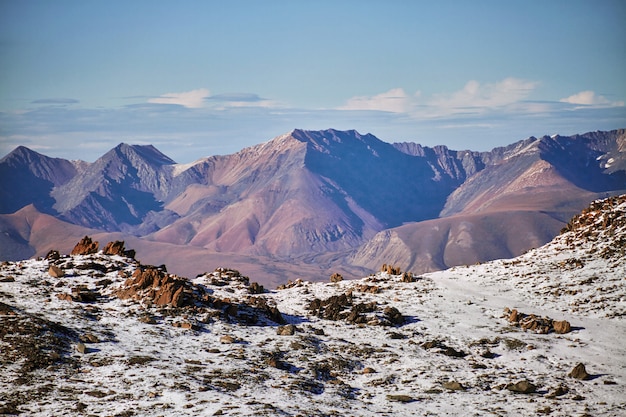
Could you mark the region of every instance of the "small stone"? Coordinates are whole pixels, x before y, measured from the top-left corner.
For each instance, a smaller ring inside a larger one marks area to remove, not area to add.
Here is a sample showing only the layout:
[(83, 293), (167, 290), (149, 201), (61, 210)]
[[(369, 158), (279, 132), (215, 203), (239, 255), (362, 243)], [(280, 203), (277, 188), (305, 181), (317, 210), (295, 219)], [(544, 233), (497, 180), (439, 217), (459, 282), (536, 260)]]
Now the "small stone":
[(416, 399), (408, 395), (396, 394), (398, 395), (387, 395), (387, 400), (390, 401), (395, 402), (408, 403), (416, 401)]
[(72, 295), (65, 293), (58, 293), (60, 294), (56, 294), (57, 298), (63, 301), (74, 301), (74, 299), (72, 296)]
[(447, 381), (449, 382), (444, 382), (442, 385), (444, 388), (453, 391), (457, 391), (466, 389), (462, 386), (462, 384), (456, 381)]
[(150, 315), (143, 315), (145, 316), (141, 316), (138, 320), (143, 323), (150, 324), (157, 324), (157, 321)]
[(236, 342), (235, 338), (229, 335), (224, 335), (220, 337), (220, 342), (224, 344), (232, 344)]
[(81, 341), (87, 343), (99, 343), (100, 341), (98, 337), (91, 333), (89, 333), (82, 335), (80, 338)]
[(572, 370), (568, 375), (570, 377), (581, 380), (586, 380), (590, 379), (590, 375), (587, 372), (583, 363), (578, 363)]
[(15, 282), (15, 278), (12, 276), (4, 276), (0, 277), (0, 282)]
[(48, 273), (51, 277), (58, 278), (63, 277), (64, 275), (64, 271), (60, 268), (55, 265), (50, 265), (48, 272)]
[(367, 367), (363, 369), (362, 374), (372, 374), (377, 372), (373, 369), (374, 368), (369, 367)]

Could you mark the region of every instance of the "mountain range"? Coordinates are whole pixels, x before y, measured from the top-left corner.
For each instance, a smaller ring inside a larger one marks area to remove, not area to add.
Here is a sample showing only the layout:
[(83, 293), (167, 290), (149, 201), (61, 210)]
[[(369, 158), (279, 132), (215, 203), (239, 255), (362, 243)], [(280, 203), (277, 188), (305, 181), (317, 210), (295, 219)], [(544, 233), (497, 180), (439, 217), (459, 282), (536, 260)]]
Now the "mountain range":
[(568, 136), (533, 137), (488, 152), (454, 151), (444, 146), (426, 147), (413, 143), (386, 143), (370, 134), (329, 129), (324, 131), (296, 130), (231, 155), (209, 156), (188, 164), (178, 164), (152, 146), (120, 144), (92, 163), (51, 158), (20, 146), (0, 160), (0, 258), (6, 260), (45, 255), (50, 249), (69, 250), (79, 237), (88, 234), (102, 240), (126, 240), (144, 262), (165, 263), (173, 271), (189, 277), (224, 265), (240, 269), (268, 285), (277, 285), (293, 278), (326, 279), (331, 271), (359, 276), (387, 262), (418, 273), (500, 258), (509, 258), (549, 242), (575, 213), (597, 198), (626, 192), (626, 133), (625, 129)]

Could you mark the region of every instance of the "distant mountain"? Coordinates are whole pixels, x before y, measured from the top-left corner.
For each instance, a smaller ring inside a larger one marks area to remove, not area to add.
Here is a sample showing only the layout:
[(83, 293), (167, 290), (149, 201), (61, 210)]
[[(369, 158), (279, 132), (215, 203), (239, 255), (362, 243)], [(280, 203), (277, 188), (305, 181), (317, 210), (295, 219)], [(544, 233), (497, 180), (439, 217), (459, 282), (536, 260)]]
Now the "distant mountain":
[(52, 207), (55, 202), (54, 198), (50, 195), (53, 189), (66, 183), (78, 173), (77, 164), (58, 158), (51, 158), (31, 150), (23, 146), (20, 146), (0, 160), (0, 213), (12, 213), (27, 205), (32, 204), (43, 212), (50, 213), (54, 212)]
[(381, 232), (350, 256), (349, 263), (368, 268), (374, 268), (383, 262), (400, 264), (409, 269), (422, 272), (443, 269), (453, 266), (517, 256), (526, 250), (540, 246), (552, 239), (572, 216), (594, 199), (619, 193), (626, 188), (626, 171), (623, 166), (626, 161), (626, 130), (595, 132), (569, 137), (556, 136), (529, 139), (485, 153), (472, 153), (471, 158), (479, 169), (450, 195), (438, 218), (425, 222), (413, 223)]
[[(195, 267), (202, 273), (206, 253), (227, 254), (249, 265), (245, 257), (302, 265), (322, 265), (328, 269), (355, 270), (376, 269), (383, 263), (396, 263), (415, 272), (440, 269), (455, 265), (517, 255), (550, 240), (573, 214), (596, 198), (623, 192), (626, 188), (626, 131), (595, 132), (569, 137), (558, 136), (527, 139), (489, 152), (455, 151), (441, 145), (431, 148), (412, 143), (388, 144), (369, 134), (331, 129), (323, 131), (296, 130), (231, 155), (205, 157), (189, 164), (177, 164), (152, 146), (120, 144), (92, 163), (49, 158), (21, 146), (0, 161), (0, 212), (13, 217), (0, 216), (0, 224), (14, 224), (24, 206), (32, 205), (29, 211), (49, 214), (61, 221), (84, 229), (115, 233), (144, 242), (133, 245), (173, 258), (185, 248), (198, 248), (202, 251), (185, 251), (185, 274)], [(17, 246), (38, 255), (44, 246), (33, 241), (30, 234), (9, 233), (8, 226), (1, 226), (0, 258), (8, 258)], [(165, 251), (153, 244), (162, 243), (178, 250)], [(163, 263), (177, 265), (177, 261), (163, 259)]]

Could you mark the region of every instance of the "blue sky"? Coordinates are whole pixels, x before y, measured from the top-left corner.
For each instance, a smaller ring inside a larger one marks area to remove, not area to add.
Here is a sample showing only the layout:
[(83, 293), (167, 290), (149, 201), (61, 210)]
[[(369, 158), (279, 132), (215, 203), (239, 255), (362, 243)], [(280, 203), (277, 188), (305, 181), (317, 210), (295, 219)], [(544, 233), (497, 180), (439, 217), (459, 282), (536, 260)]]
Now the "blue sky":
[(409, 0), (227, 1), (67, 1), (0, 0), (0, 156), (22, 144), (45, 154), (91, 161), (120, 142), (153, 144), (181, 164), (203, 156), (231, 153), (294, 129), (354, 129), (390, 141), (412, 141), (431, 146), (443, 143), (453, 149), (487, 150), (529, 137), (556, 133), (569, 134), (626, 127), (626, 2), (620, 0), (568, 1), (413, 1)]

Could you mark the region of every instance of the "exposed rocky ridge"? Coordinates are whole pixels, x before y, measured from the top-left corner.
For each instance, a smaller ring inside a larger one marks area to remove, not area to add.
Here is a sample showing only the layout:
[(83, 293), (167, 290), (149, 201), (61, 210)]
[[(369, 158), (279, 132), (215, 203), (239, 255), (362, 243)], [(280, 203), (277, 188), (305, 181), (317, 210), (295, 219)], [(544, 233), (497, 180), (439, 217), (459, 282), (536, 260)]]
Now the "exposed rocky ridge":
[[(144, 266), (132, 258), (98, 252), (85, 255), (62, 255), (52, 251), (46, 259), (2, 263), (0, 270), (0, 408), (4, 413), (31, 415), (170, 415), (445, 415), (463, 410), (475, 414), (571, 416), (574, 409), (593, 416), (622, 415), (626, 410), (623, 395), (626, 373), (620, 364), (626, 327), (623, 312), (625, 296), (626, 259), (617, 249), (623, 245), (626, 196), (597, 202), (571, 222), (571, 228), (548, 245), (519, 258), (418, 276), (387, 264), (382, 271), (359, 280), (332, 279), (325, 284), (295, 280), (281, 291), (267, 291), (235, 271), (223, 268), (188, 279), (169, 274), (164, 267)], [(578, 294), (599, 294), (579, 308), (571, 303)], [(548, 282), (573, 293), (543, 293)], [(53, 265), (64, 272), (57, 277), (48, 274)], [(544, 332), (544, 320), (554, 331)], [(504, 307), (515, 308), (507, 314), (502, 317)], [(118, 243), (104, 247), (124, 247)]]

